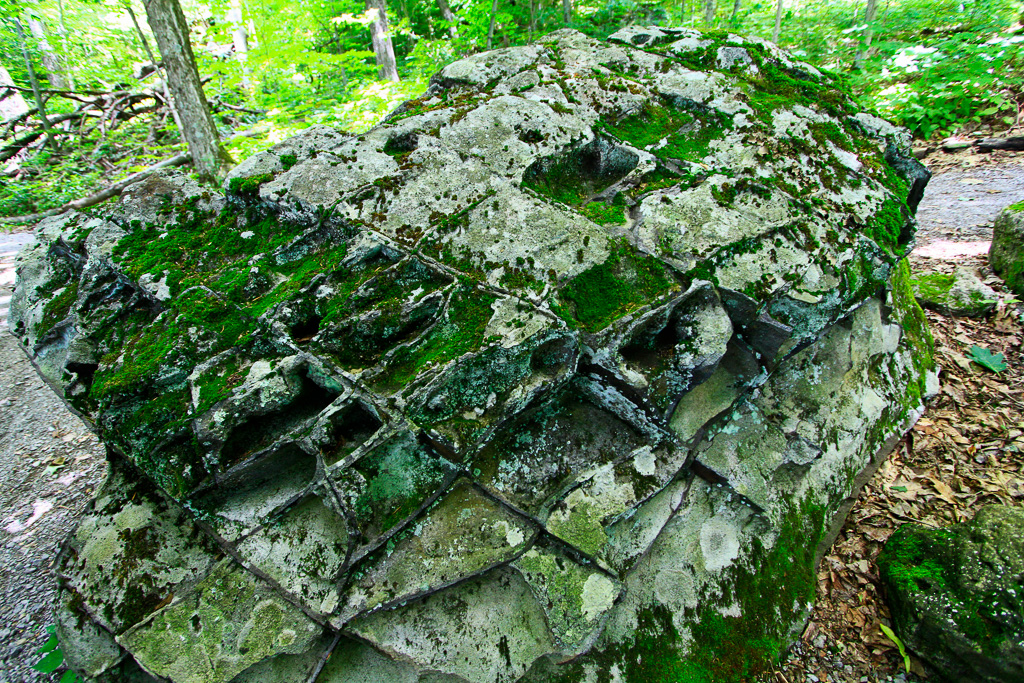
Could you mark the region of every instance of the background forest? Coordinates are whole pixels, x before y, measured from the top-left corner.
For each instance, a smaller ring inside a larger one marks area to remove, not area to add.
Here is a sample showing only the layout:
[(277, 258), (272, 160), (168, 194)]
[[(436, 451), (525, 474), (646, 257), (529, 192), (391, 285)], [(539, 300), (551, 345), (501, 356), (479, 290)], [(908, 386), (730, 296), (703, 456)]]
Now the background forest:
[[(921, 139), (982, 130), (986, 135), (1018, 126), (1024, 101), (1024, 30), (1021, 26), (1024, 4), (1011, 0), (777, 0), (665, 0), (656, 3), (626, 0), (181, 0), (200, 74), (224, 145), (236, 162), (310, 125), (325, 124), (356, 132), (376, 124), (395, 104), (423, 92), (431, 75), (451, 61), (488, 49), (525, 43), (565, 25), (601, 38), (628, 24), (687, 26), (774, 38), (804, 60), (844, 75), (865, 106), (908, 127)], [(152, 62), (159, 57), (141, 0), (42, 0), (35, 2), (0, 1), (0, 97), (0, 148), (0, 216), (17, 216), (46, 210), (94, 192), (154, 163), (181, 154), (185, 148), (170, 108), (162, 72)], [(371, 39), (372, 24), (384, 16), (395, 62), (375, 56)], [(51, 129), (49, 137), (40, 130), (28, 65), (36, 74)]]

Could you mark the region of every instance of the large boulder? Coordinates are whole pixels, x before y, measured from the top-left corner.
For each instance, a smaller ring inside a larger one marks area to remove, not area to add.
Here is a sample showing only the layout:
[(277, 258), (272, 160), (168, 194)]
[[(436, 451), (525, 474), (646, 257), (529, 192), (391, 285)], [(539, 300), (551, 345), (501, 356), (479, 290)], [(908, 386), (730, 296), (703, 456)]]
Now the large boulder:
[(972, 681), (980, 683), (1017, 683), (1024, 678), (1024, 510), (1008, 506), (992, 505), (980, 509), (973, 520), (944, 529), (933, 529), (914, 524), (902, 525), (887, 542), (877, 561), (899, 638), (949, 682)]
[(442, 69), (424, 96), (400, 106), (382, 125), (356, 137), (317, 127), (239, 165), (221, 193), (169, 174), (133, 186), (107, 215), (66, 214), (43, 223), (22, 265), (11, 317), (13, 330), (43, 375), (99, 433), (109, 449), (112, 474), (60, 557), (63, 635), (75, 630), (76, 666), (108, 681), (153, 676), (178, 682), (275, 681), (442, 681), (728, 680), (752, 675), (772, 662), (805, 620), (814, 594), (814, 568), (865, 468), (914, 422), (935, 382), (928, 333), (909, 286), (905, 255), (914, 239), (912, 213), (929, 174), (911, 157), (907, 133), (860, 111), (835, 79), (759, 40), (692, 31), (628, 28), (601, 42), (564, 30), (531, 45), (480, 54)]
[(1006, 207), (995, 220), (993, 227), (993, 238), (989, 253), (989, 261), (992, 268), (1006, 283), (1008, 288), (1016, 294), (1024, 296), (1024, 201)]

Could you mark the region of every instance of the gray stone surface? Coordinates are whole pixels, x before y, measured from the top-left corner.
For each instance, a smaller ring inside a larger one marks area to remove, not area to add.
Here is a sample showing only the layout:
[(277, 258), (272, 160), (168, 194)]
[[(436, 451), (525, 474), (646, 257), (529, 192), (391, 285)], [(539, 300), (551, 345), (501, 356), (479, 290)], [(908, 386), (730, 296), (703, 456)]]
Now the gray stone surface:
[[(560, 30), (532, 45), (478, 55), (441, 70), (424, 96), (403, 105), (365, 135), (347, 136), (318, 128), (244, 163), (226, 181), (223, 195), (171, 173), (138, 184), (116, 208), (95, 217), (72, 213), (45, 221), (21, 263), (11, 326), (43, 376), (94, 426), (110, 450), (113, 474), (59, 560), (66, 610), (89, 622), (77, 665), (113, 682), (148, 675), (178, 681), (301, 680), (489, 681), (591, 680), (610, 671), (629, 681), (649, 680), (651, 671), (688, 670), (704, 677), (764, 667), (807, 615), (816, 552), (859, 471), (917, 418), (934, 375), (923, 317), (910, 292), (905, 254), (913, 238), (912, 206), (929, 174), (910, 157), (906, 133), (864, 113), (825, 76), (760, 40), (631, 27), (602, 42)], [(730, 659), (714, 653), (721, 634), (737, 643)]]

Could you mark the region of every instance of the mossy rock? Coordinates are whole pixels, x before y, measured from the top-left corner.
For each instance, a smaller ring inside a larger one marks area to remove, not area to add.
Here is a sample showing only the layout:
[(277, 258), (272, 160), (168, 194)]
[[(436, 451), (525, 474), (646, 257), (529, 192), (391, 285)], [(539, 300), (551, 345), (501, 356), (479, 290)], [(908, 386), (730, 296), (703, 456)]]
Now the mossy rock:
[(944, 680), (1007, 683), (1024, 680), (1024, 539), (1024, 511), (1000, 504), (980, 508), (973, 520), (944, 529), (931, 529), (915, 524), (904, 524), (887, 542), (878, 558), (879, 571), (893, 615), (897, 634), (910, 649), (933, 666)]
[[(21, 269), (11, 311), (12, 329), (45, 376), (98, 431), (118, 472), (82, 525), (98, 536), (69, 543), (58, 564), (82, 616), (115, 638), (128, 657), (81, 657), (93, 674), (115, 678), (139, 670), (174, 681), (307, 680), (317, 662), (327, 661), (318, 681), (445, 680), (494, 683), (605, 680), (616, 671), (626, 681), (750, 680), (769, 668), (803, 624), (813, 596), (815, 562), (863, 470), (913, 423), (936, 384), (929, 333), (911, 292), (905, 253), (913, 242), (913, 210), (929, 174), (910, 154), (908, 134), (860, 110), (841, 82), (758, 39), (689, 30), (629, 27), (602, 42), (565, 29), (529, 45), (475, 55), (442, 69), (424, 96), (399, 106), (380, 126), (354, 137), (318, 125), (238, 165), (220, 192), (168, 174), (132, 186), (118, 206), (94, 217), (71, 213), (44, 221)], [(164, 560), (171, 548), (193, 568), (178, 575)]]
[(953, 273), (931, 272), (916, 273), (911, 281), (915, 296), (922, 307), (935, 310), (945, 315), (969, 317), (981, 317), (993, 310), (998, 300), (998, 294), (982, 282), (975, 273), (965, 268), (957, 268)]
[(989, 261), (992, 268), (1006, 283), (1008, 288), (1019, 296), (1024, 296), (1024, 202), (1006, 207), (994, 221), (992, 243), (989, 253)]

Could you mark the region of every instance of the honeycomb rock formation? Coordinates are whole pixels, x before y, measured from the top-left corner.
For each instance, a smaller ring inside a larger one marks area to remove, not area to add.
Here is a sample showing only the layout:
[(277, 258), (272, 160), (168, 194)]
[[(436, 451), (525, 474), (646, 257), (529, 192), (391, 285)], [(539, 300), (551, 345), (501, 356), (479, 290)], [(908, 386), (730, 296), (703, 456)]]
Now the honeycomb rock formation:
[(355, 137), (318, 126), (242, 163), (218, 192), (171, 173), (136, 184), (104, 215), (65, 214), (39, 225), (39, 244), (24, 257), (12, 309), (12, 328), (47, 381), (96, 429), (108, 448), (112, 474), (60, 556), (60, 636), (76, 669), (102, 681), (484, 682), (733, 680), (769, 664), (807, 617), (816, 558), (865, 468), (913, 423), (934, 383), (928, 333), (907, 283), (914, 210), (929, 175), (909, 154), (907, 133), (862, 112), (833, 79), (763, 41), (697, 31), (626, 28), (602, 43), (572, 31), (452, 63), (434, 77), (426, 94), (399, 107), (378, 127)]

